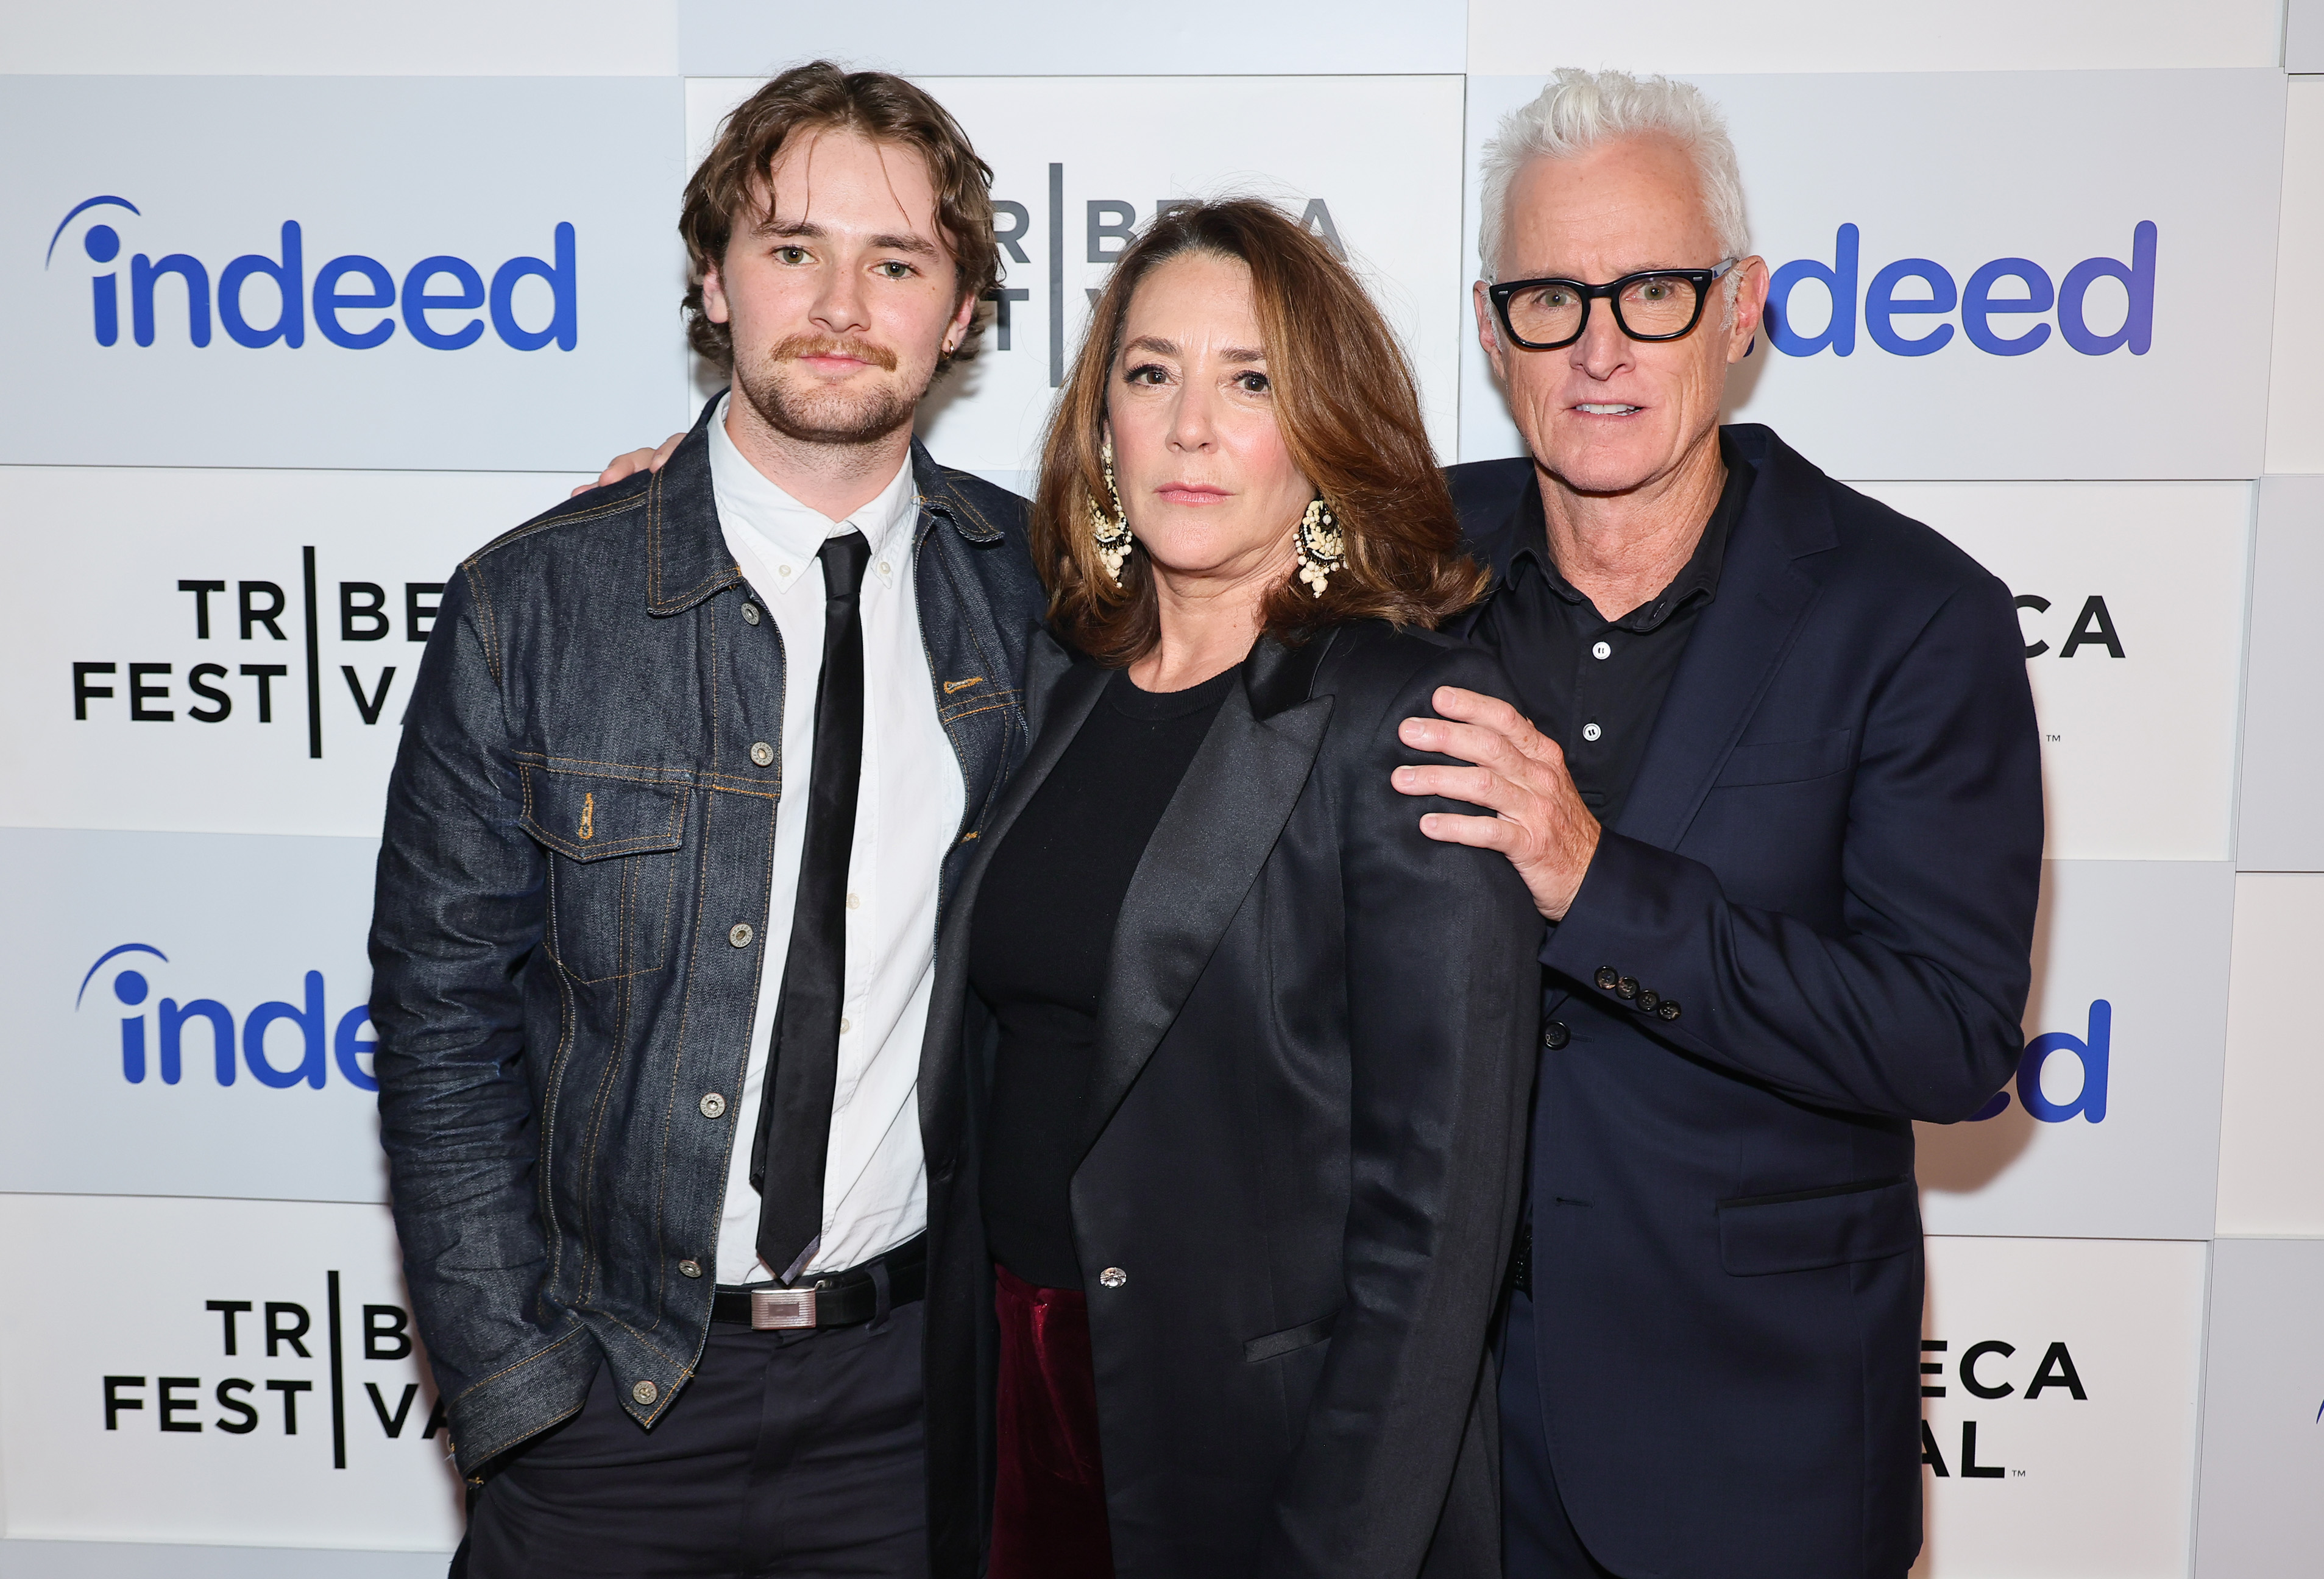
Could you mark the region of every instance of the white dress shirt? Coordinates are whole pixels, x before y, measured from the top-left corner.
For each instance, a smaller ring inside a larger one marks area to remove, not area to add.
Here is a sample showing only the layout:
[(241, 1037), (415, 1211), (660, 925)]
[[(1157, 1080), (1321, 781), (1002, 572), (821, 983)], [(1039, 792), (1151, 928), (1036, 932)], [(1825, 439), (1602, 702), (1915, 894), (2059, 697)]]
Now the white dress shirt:
[(756, 1249), (761, 1196), (750, 1181), (751, 1161), (796, 904), (814, 751), (814, 715), (825, 630), (825, 590), (816, 554), (826, 538), (858, 529), (872, 549), (860, 596), (865, 681), (862, 760), (847, 890), (844, 998), (824, 1189), (822, 1234), (800, 1275), (847, 1269), (908, 1240), (926, 1226), (926, 1171), (918, 1117), (917, 1076), (932, 986), (940, 866), (964, 814), (964, 787), (958, 759), (938, 717), (918, 617), (912, 560), (919, 500), (908, 458), (881, 494), (839, 523), (790, 498), (742, 455), (726, 433), (724, 403), (708, 433), (715, 500), (726, 545), (781, 637), (785, 664), (779, 767), (785, 792), (776, 810), (764, 959), (715, 1256), (718, 1281), (735, 1285), (779, 1279), (787, 1269), (764, 1266)]

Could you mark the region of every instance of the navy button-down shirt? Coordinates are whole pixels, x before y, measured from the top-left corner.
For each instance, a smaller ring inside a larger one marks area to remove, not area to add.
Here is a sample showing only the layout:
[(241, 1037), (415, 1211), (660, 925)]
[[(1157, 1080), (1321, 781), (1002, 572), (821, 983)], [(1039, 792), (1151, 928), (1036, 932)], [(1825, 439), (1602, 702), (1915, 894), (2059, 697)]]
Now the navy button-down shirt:
[(1747, 500), (1755, 470), (1723, 433), (1720, 441), (1728, 479), (1692, 558), (1663, 590), (1642, 605), (1609, 620), (1559, 572), (1548, 546), (1537, 473), (1518, 502), (1509, 562), (1500, 569), (1502, 583), (1479, 619), (1473, 638), (1498, 654), (1535, 726), (1562, 747), (1578, 792), (1602, 825), (1616, 821), (1698, 615), (1716, 596), (1728, 537)]

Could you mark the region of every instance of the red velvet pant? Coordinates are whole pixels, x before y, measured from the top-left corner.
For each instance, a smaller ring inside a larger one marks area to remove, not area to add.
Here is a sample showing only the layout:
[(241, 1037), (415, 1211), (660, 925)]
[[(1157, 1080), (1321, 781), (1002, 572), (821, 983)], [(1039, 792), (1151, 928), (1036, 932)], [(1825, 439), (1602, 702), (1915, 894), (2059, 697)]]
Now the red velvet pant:
[(1113, 1573), (1101, 1456), (1086, 1297), (1079, 1290), (1036, 1288), (996, 1264), (996, 1304), (1000, 1337), (997, 1428), (997, 1483), (988, 1579), (1111, 1579)]

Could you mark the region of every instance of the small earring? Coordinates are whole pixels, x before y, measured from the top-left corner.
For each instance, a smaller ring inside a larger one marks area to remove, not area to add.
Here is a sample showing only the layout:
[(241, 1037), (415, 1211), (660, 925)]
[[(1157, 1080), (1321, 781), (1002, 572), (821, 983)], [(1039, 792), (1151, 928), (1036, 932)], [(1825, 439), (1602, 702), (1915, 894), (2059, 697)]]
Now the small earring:
[(1102, 441), (1102, 453), (1104, 478), (1114, 512), (1110, 520), (1094, 498), (1087, 502), (1091, 527), (1099, 557), (1118, 587), (1123, 585), (1121, 568), (1135, 542), (1116, 485), (1110, 433)]
[(1298, 579), (1310, 587), (1314, 596), (1320, 600), (1331, 574), (1345, 565), (1346, 548), (1344, 534), (1320, 493), (1310, 502), (1296, 530), (1295, 539), (1299, 567)]

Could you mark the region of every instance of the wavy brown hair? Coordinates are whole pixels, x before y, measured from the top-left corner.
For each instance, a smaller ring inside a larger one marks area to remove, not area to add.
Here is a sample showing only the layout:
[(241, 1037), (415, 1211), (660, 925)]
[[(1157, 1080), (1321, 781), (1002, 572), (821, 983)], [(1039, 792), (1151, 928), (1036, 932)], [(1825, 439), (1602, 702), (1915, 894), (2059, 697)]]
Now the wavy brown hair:
[(1399, 343), (1356, 276), (1320, 239), (1267, 202), (1241, 197), (1167, 209), (1120, 255), (1049, 422), (1031, 521), (1032, 552), (1049, 594), (1051, 624), (1058, 634), (1108, 666), (1124, 666), (1150, 650), (1158, 638), (1157, 596), (1146, 554), (1132, 550), (1118, 587), (1099, 558), (1088, 519), (1091, 502), (1107, 500), (1101, 450), (1113, 368), (1131, 298), (1144, 276), (1167, 259), (1196, 252), (1240, 260), (1250, 268), (1277, 421), (1292, 461), (1323, 495), (1345, 536), (1346, 559), (1319, 599), (1293, 576), (1268, 594), (1261, 609), (1264, 630), (1291, 645), (1325, 626), (1365, 618), (1430, 629), (1481, 596), (1489, 576), (1461, 551), (1456, 514), (1425, 434), (1415, 381)]
[[(683, 300), (690, 342), (696, 352), (724, 372), (732, 370), (732, 327), (706, 317), (702, 287), (707, 271), (722, 262), (735, 228), (765, 223), (774, 194), (765, 186), (771, 168), (787, 141), (802, 133), (841, 129), (915, 150), (925, 160), (936, 200), (936, 218), (955, 267), (955, 303), (996, 289), (1001, 274), (990, 189), (993, 175), (949, 113), (926, 92), (900, 77), (876, 71), (846, 72), (828, 60), (816, 60), (781, 72), (732, 111), (685, 190), (678, 228), (688, 252), (688, 286)], [(938, 359), (938, 372), (971, 352), (982, 325), (981, 314), (954, 351)]]

